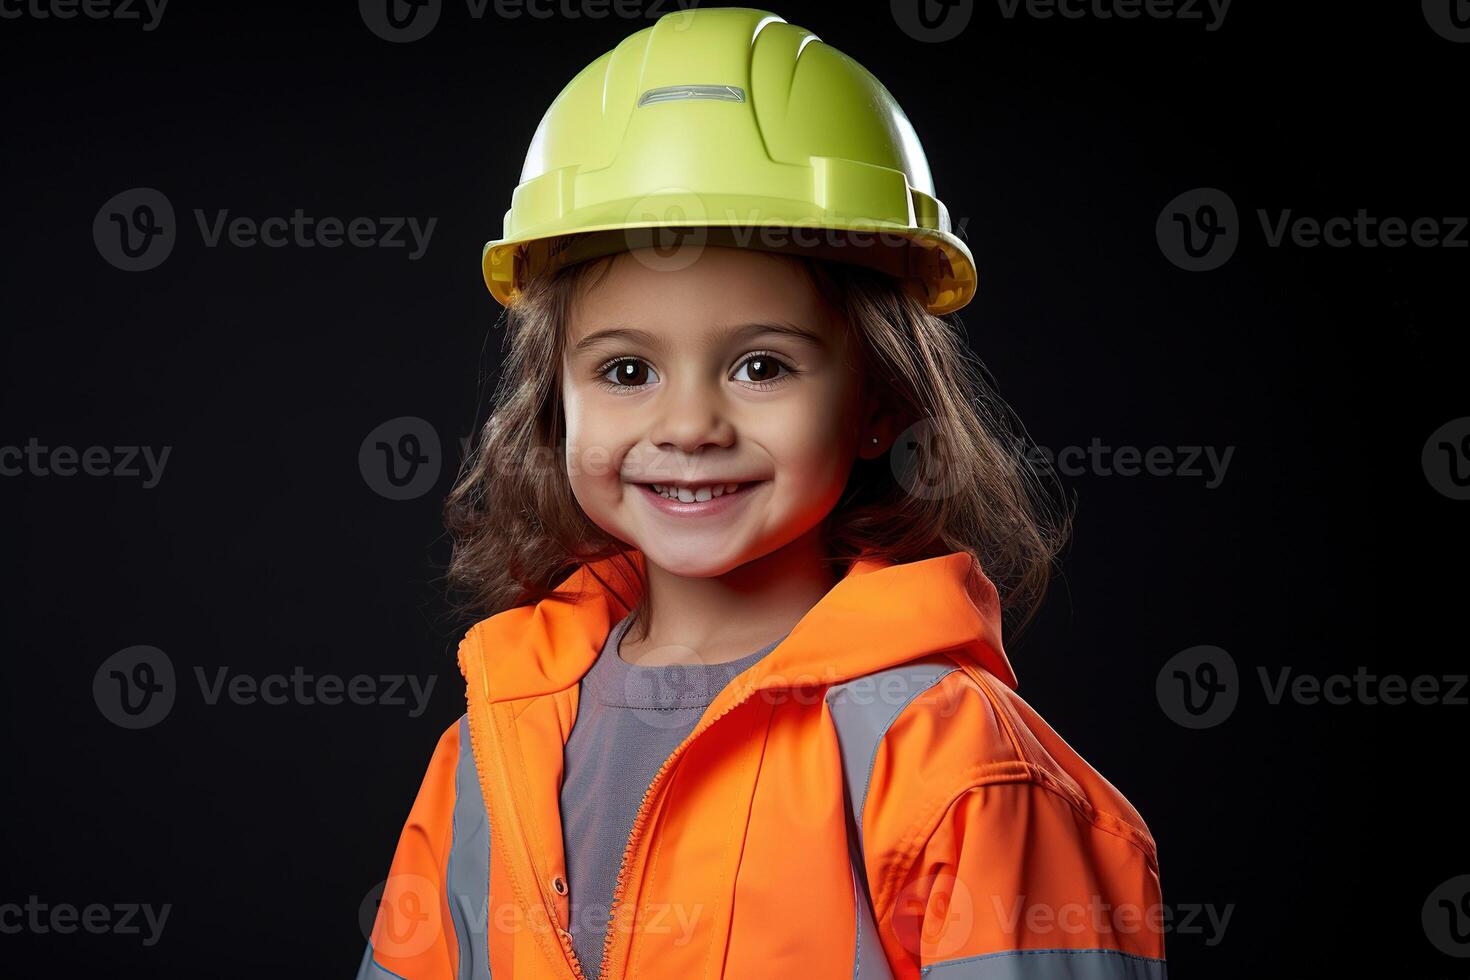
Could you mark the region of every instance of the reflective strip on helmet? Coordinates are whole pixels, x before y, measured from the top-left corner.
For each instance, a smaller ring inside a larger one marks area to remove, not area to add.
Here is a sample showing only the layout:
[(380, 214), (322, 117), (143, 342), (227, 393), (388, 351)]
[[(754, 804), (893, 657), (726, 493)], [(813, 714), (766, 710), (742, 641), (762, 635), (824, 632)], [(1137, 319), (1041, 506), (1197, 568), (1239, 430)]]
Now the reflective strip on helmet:
[[(856, 921), (853, 980), (890, 980), (892, 974), (880, 943), (862, 856), (862, 816), (877, 751), (890, 726), (911, 702), (959, 667), (946, 659), (929, 658), (892, 667), (830, 687), (825, 695), (836, 729), (841, 756), (845, 797), (848, 809), (847, 827), (854, 882)], [(897, 691), (897, 698), (887, 693)]]
[(1049, 949), (1005, 951), (932, 964), (922, 967), (921, 976), (938, 980), (1167, 980), (1166, 961), (1108, 949)]
[(711, 100), (741, 103), (746, 102), (746, 94), (743, 88), (730, 85), (679, 85), (655, 88), (646, 91), (638, 98), (637, 107), (659, 103), (689, 100)]
[(446, 866), (446, 892), (459, 952), (458, 980), (491, 980), (488, 958), (489, 880), (490, 836), (487, 813), (474, 761), (467, 713), (459, 720), (459, 753), (455, 776), (455, 802), (452, 825), (452, 842)]

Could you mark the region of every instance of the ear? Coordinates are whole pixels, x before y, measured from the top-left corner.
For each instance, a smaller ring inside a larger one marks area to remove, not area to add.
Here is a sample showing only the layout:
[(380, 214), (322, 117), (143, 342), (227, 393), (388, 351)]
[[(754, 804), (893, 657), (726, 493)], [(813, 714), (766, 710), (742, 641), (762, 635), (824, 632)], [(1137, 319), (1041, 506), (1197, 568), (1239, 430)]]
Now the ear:
[(857, 450), (858, 457), (864, 459), (875, 459), (888, 452), (899, 432), (898, 419), (876, 395), (865, 393), (862, 397), (859, 413), (858, 443)]

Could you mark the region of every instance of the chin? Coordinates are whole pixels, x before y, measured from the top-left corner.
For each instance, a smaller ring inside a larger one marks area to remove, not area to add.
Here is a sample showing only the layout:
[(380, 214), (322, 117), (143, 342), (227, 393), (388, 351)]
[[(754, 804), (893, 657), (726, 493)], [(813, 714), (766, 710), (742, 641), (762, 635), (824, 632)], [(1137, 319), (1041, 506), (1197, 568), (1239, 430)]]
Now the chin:
[(686, 578), (713, 578), (727, 573), (745, 563), (748, 559), (735, 554), (712, 554), (708, 549), (696, 548), (670, 547), (666, 541), (641, 550), (647, 562), (670, 574)]

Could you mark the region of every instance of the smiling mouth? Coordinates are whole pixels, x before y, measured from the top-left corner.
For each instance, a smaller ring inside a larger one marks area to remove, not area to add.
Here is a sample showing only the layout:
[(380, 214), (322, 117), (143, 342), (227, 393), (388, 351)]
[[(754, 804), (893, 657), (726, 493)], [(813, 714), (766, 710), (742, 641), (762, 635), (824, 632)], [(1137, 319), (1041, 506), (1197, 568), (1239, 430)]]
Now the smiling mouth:
[(667, 500), (682, 503), (691, 503), (702, 502), (741, 492), (754, 485), (757, 481), (710, 484), (690, 487), (651, 483), (637, 484), (648, 491)]

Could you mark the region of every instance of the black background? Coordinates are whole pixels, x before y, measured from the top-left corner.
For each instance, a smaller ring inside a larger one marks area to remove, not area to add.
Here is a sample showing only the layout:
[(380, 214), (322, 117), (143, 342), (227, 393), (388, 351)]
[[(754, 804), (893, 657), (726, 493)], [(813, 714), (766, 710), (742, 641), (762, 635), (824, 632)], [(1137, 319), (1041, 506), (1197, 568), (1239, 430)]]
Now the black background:
[[(454, 652), (465, 624), (449, 617), (439, 576), (449, 551), (438, 511), (498, 360), (500, 311), (479, 280), (480, 245), (497, 236), (535, 122), (564, 82), (648, 18), (473, 18), (455, 1), (424, 40), (392, 44), (369, 32), (355, 4), (209, 5), (173, 2), (154, 31), (120, 20), (3, 19), (3, 445), (172, 447), (162, 480), (22, 474), (3, 477), (5, 836), (0, 902), (171, 904), (160, 942), (119, 935), (0, 934), (0, 971), (8, 975), (351, 976), (363, 947), (358, 908), (383, 875), (432, 745), (464, 708)], [(1465, 248), (1268, 247), (1256, 215), (1465, 216), (1464, 95), (1470, 46), (1438, 36), (1417, 3), (1354, 6), (1236, 1), (1216, 31), (1200, 20), (1009, 17), (985, 2), (958, 39), (930, 44), (899, 30), (886, 2), (775, 5), (874, 72), (904, 105), (927, 149), (938, 190), (977, 256), (982, 292), (959, 317), (1004, 394), (1042, 446), (1231, 447), (1226, 477), (1074, 474), (1077, 532), (1040, 623), (1009, 648), (1026, 699), (1139, 808), (1159, 842), (1164, 899), (1179, 918), (1166, 942), (1174, 976), (1470, 975), (1428, 940), (1420, 912), (1433, 889), (1470, 868), (1461, 806), (1466, 706), (1268, 703), (1256, 672), (1464, 674), (1465, 507), (1432, 487), (1420, 459), (1431, 432), (1466, 414)], [(392, 248), (204, 247), (193, 210), (263, 218), (299, 209), (312, 216), (438, 218), (423, 259)], [(224, 666), (235, 672), (436, 676), (429, 707), (205, 704), (193, 675)], [(178, 702), (161, 724), (129, 732), (104, 719), (92, 695), (93, 674), (113, 652), (141, 643), (166, 651), (180, 675)], [(1240, 248), (1221, 269), (1187, 273), (1162, 255), (1154, 222), (1170, 199), (1197, 186), (1225, 190), (1241, 212)], [(1193, 731), (1171, 722), (1155, 695), (1155, 676), (1172, 655), (1203, 643), (1227, 649), (1241, 671), (1240, 705), (1225, 723)], [(104, 201), (135, 186), (162, 190), (178, 214), (178, 242), (159, 268), (129, 274), (103, 261), (90, 229)], [(430, 492), (402, 502), (375, 493), (358, 468), (358, 447), (375, 426), (402, 415), (427, 419), (444, 439), (443, 472)], [(1222, 934), (1190, 914), (1203, 906), (1231, 916)]]

